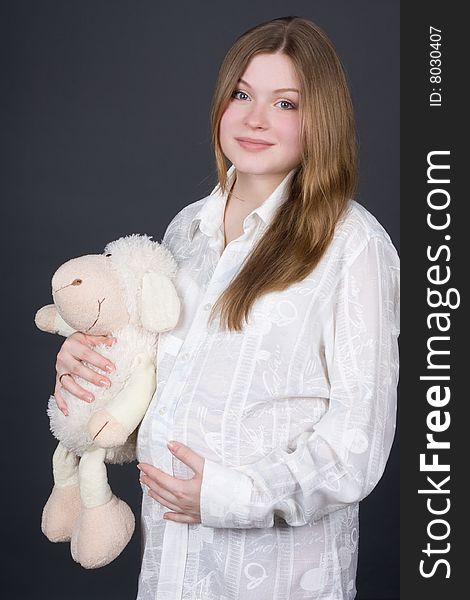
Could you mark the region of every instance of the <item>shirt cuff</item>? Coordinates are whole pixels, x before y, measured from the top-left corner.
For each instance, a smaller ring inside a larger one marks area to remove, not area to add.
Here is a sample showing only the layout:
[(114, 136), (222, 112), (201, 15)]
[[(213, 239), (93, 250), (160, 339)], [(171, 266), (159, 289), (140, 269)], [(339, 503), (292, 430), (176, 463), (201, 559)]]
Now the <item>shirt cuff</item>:
[(250, 526), (249, 510), (253, 481), (249, 476), (234, 469), (219, 464), (205, 458), (200, 497), (200, 505), (201, 525), (219, 528), (245, 528)]

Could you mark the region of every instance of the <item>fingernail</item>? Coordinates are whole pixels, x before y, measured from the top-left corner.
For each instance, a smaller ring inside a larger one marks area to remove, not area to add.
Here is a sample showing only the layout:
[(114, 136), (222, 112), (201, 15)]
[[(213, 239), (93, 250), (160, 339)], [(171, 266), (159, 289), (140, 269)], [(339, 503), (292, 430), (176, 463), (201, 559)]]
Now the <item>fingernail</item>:
[(87, 394), (86, 396), (86, 400), (89, 402), (91, 402), (95, 399), (94, 398), (91, 394)]
[(105, 370), (111, 373), (114, 370), (112, 366), (110, 365), (106, 365), (105, 369), (107, 369)]
[(104, 387), (110, 387), (110, 385), (111, 385), (109, 381), (104, 379), (101, 379), (100, 381), (100, 385)]
[(178, 448), (178, 444), (176, 442), (172, 441), (171, 441), (167, 443), (168, 448), (173, 451), (177, 449)]
[(64, 409), (62, 411), (64, 415), (64, 416), (68, 416), (68, 411)]

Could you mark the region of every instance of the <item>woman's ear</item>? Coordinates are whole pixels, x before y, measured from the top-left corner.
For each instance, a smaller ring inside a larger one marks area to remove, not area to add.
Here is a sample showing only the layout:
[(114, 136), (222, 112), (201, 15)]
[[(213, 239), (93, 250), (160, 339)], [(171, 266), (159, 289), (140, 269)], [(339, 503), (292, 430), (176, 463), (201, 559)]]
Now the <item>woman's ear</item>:
[(155, 273), (145, 273), (143, 279), (142, 284), (141, 307), (141, 323), (143, 328), (156, 333), (172, 329), (176, 326), (180, 312), (180, 301), (175, 288), (170, 279), (166, 275)]

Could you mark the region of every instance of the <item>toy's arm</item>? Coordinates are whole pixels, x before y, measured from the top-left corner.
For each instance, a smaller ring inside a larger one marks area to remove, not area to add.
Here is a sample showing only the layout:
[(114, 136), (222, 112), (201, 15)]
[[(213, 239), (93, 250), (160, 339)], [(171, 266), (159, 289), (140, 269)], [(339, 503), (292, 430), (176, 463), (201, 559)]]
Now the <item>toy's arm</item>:
[(112, 399), (105, 409), (95, 412), (89, 421), (88, 430), (96, 445), (106, 448), (122, 445), (130, 434), (135, 430), (143, 418), (156, 388), (156, 376), (155, 365), (151, 358), (144, 354), (139, 354), (134, 360), (131, 371), (131, 375), (126, 385), (116, 397)]
[(125, 387), (106, 407), (107, 411), (128, 430), (129, 434), (134, 431), (144, 416), (149, 405), (156, 387), (156, 375), (155, 364), (150, 357), (144, 354), (138, 354), (134, 360), (132, 367), (132, 373)]
[(67, 337), (77, 331), (70, 327), (62, 318), (58, 312), (54, 304), (50, 304), (45, 306), (38, 310), (35, 316), (35, 325), (41, 330), (46, 332), (58, 334)]

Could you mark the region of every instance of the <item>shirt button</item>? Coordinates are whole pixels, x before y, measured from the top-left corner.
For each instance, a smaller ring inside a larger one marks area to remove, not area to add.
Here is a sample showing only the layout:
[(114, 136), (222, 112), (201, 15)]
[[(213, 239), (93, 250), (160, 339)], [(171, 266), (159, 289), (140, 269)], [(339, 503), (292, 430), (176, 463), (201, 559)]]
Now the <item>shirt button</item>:
[(211, 307), (211, 303), (208, 303), (204, 305), (203, 309), (206, 311), (208, 311)]
[(160, 407), (159, 414), (163, 415), (166, 412), (167, 408), (168, 407), (164, 406), (161, 409)]

